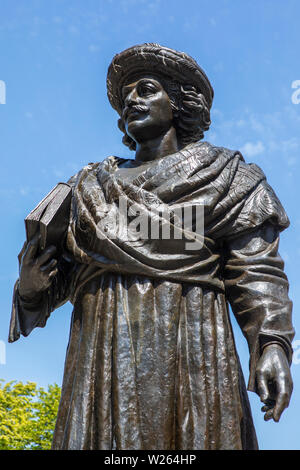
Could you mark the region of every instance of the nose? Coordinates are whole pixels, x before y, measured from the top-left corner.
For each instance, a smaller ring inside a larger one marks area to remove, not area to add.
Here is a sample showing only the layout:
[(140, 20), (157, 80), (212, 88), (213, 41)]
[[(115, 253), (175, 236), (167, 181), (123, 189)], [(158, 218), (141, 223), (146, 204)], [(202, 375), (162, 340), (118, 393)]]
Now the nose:
[(128, 107), (135, 105), (133, 104), (137, 104), (138, 100), (137, 101), (138, 96), (136, 88), (133, 88), (127, 95), (124, 101), (125, 106), (129, 106)]

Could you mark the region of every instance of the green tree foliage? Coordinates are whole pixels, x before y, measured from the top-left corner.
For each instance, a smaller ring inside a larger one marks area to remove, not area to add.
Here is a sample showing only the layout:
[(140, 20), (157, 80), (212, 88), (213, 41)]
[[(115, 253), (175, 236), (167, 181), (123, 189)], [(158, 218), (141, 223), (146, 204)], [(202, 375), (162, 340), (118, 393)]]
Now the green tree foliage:
[(25, 385), (21, 382), (9, 382), (5, 384), (0, 382), (0, 450), (27, 450), (45, 450), (50, 449), (57, 413), (61, 390), (57, 384), (49, 385), (47, 392), (42, 388), (38, 388), (36, 384), (28, 381)]

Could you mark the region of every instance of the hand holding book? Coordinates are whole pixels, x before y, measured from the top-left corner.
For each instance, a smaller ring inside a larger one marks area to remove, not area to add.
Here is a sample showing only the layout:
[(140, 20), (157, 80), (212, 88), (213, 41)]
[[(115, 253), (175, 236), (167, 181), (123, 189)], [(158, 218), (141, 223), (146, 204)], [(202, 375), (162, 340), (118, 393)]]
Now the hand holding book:
[(19, 293), (21, 297), (26, 300), (36, 299), (41, 293), (49, 288), (57, 272), (57, 261), (54, 257), (56, 251), (56, 247), (51, 245), (44, 249), (41, 254), (37, 256), (40, 244), (40, 235), (38, 232), (28, 243), (22, 256), (20, 264)]
[(30, 213), (25, 220), (27, 243), (22, 251), (20, 255), (20, 270), (19, 293), (22, 298), (31, 299), (35, 298), (44, 291), (49, 288), (57, 272), (57, 260), (54, 256), (59, 257), (66, 236), (69, 220), (70, 207), (72, 190), (68, 184), (64, 183), (59, 183)]
[(64, 240), (68, 226), (69, 220), (70, 207), (72, 192), (70, 185), (63, 183), (58, 183), (54, 189), (35, 207), (25, 219), (25, 223), (27, 239), (27, 243), (33, 238), (36, 233), (40, 232), (40, 249), (42, 250), (50, 245), (61, 246)]

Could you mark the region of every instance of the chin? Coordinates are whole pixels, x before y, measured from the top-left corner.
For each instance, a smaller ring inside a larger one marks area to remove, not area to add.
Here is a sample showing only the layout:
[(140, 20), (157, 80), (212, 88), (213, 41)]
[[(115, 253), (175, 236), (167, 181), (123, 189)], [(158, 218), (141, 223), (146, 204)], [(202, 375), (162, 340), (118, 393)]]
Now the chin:
[(139, 119), (131, 121), (127, 124), (126, 129), (127, 134), (135, 141), (138, 142), (149, 139), (151, 132), (151, 127), (148, 122), (146, 124), (144, 119)]

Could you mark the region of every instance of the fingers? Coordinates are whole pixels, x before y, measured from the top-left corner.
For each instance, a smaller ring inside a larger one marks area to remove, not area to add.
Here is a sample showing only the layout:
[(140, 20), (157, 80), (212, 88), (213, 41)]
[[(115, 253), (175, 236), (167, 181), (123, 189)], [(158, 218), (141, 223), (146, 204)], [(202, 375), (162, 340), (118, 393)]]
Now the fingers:
[(275, 400), (267, 400), (267, 402), (261, 409), (262, 412), (265, 412), (264, 419), (266, 421), (267, 421), (273, 418), (273, 412), (275, 404), (276, 403)]
[(276, 400), (272, 399), (274, 395), (270, 390), (271, 386), (269, 385), (267, 380), (262, 376), (258, 382), (258, 387), (260, 395), (261, 401), (266, 404), (260, 409), (265, 413), (264, 420), (267, 421), (273, 418), (275, 422), (278, 422), (284, 409), (288, 407), (290, 398), (290, 394), (287, 388), (286, 382), (280, 382), (277, 386)]
[(23, 260), (27, 262), (33, 260), (37, 252), (39, 247), (40, 235), (38, 232), (28, 243), (23, 256)]
[(279, 380), (277, 384), (278, 389), (278, 393), (276, 403), (273, 412), (273, 418), (275, 422), (278, 422), (284, 409), (288, 407), (292, 390), (292, 388), (287, 380), (285, 381), (281, 381)]
[(262, 410), (265, 414), (264, 419), (267, 421), (273, 418), (274, 422), (278, 422), (284, 409), (288, 407), (293, 387), (292, 380), (287, 359), (282, 348), (265, 348), (263, 355), (260, 359), (257, 367), (256, 376), (258, 390), (261, 400), (265, 404), (262, 408)]
[(49, 278), (50, 283), (51, 283), (53, 279), (56, 275), (58, 273), (58, 269), (57, 268), (55, 269), (51, 272), (50, 271)]
[(48, 260), (52, 258), (56, 251), (56, 247), (54, 246), (49, 246), (49, 247), (45, 249), (41, 255), (36, 259), (36, 263), (41, 266), (45, 264)]
[(58, 273), (58, 269), (56, 268), (49, 273), (48, 273), (45, 271), (43, 272), (44, 276), (44, 281), (43, 279), (44, 287), (45, 288), (46, 288), (50, 287), (52, 283), (54, 278), (57, 274)]
[(258, 370), (257, 373), (257, 384), (261, 402), (266, 404), (260, 409), (265, 413), (264, 420), (267, 421), (273, 418), (273, 414), (275, 402), (268, 378), (266, 371), (262, 371)]
[[(44, 265), (39, 268), (41, 272), (46, 278), (44, 282), (46, 283), (47, 287), (49, 287), (52, 283), (53, 279), (56, 275), (58, 272), (58, 268), (56, 267), (57, 263), (57, 260), (55, 259), (51, 259), (48, 263)], [(49, 250), (52, 255), (53, 251), (54, 250)]]
[(266, 405), (269, 400), (270, 402), (271, 397), (269, 392), (268, 381), (266, 374), (263, 372), (258, 371), (257, 374), (257, 385), (261, 402), (266, 403)]
[(48, 264), (41, 266), (40, 270), (43, 272), (51, 271), (51, 269), (55, 267), (57, 265), (57, 261), (56, 259), (52, 259)]
[[(275, 395), (271, 390), (274, 386), (265, 381), (263, 377), (258, 382), (261, 400), (266, 404), (261, 408), (261, 411), (265, 412), (264, 420), (267, 421), (273, 418), (275, 422), (279, 421), (281, 416), (284, 409), (288, 407), (292, 390), (292, 382), (286, 378), (284, 380), (279, 379), (276, 383), (276, 391)], [(266, 399), (266, 392), (270, 396), (275, 396), (276, 400), (269, 398)], [(268, 393), (265, 389), (266, 383), (268, 388)]]
[(264, 418), (264, 420), (267, 421), (271, 420), (273, 417), (274, 410), (273, 408), (269, 410), (265, 413)]
[(265, 404), (261, 409), (261, 411), (265, 412), (269, 411), (269, 410), (274, 408), (275, 402), (275, 400), (272, 400), (268, 401), (268, 404)]

